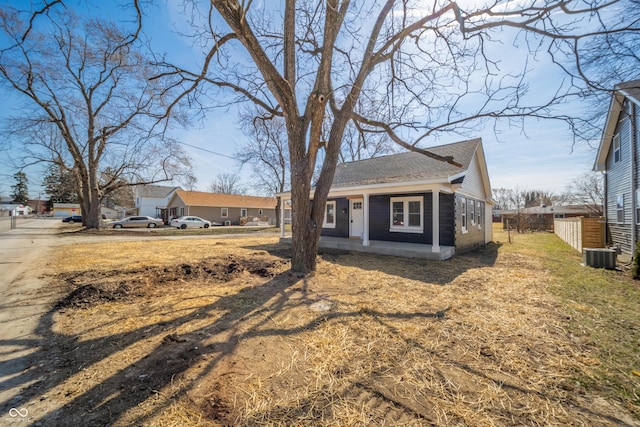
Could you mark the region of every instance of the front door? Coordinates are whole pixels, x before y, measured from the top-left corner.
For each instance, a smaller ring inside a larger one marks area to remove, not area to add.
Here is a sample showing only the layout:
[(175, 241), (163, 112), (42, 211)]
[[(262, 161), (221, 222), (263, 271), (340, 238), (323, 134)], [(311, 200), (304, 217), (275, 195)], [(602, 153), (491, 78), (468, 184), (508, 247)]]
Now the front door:
[(350, 236), (355, 237), (362, 238), (364, 230), (364, 218), (363, 203), (363, 199), (350, 199)]

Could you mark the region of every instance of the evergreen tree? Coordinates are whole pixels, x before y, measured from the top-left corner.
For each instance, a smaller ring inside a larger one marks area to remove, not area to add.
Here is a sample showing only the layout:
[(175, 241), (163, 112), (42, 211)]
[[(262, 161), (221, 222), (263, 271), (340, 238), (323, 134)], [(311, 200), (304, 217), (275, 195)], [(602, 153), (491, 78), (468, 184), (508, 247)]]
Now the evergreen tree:
[(76, 182), (71, 172), (63, 169), (58, 165), (52, 164), (49, 169), (47, 174), (44, 178), (43, 183), (45, 187), (45, 190), (50, 199), (47, 202), (47, 207), (50, 211), (53, 207), (53, 203), (78, 203), (78, 194), (75, 186)]
[(17, 172), (14, 176), (16, 183), (12, 187), (12, 197), (14, 203), (26, 204), (29, 200), (28, 191), (28, 183), (26, 174), (23, 172)]

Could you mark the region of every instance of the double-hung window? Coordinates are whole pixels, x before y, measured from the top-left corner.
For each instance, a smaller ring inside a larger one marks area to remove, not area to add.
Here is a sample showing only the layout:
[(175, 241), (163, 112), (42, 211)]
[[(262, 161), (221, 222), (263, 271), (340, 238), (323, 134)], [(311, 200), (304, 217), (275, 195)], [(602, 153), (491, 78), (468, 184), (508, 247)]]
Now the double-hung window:
[(460, 198), (460, 203), (461, 229), (462, 233), (466, 233), (467, 231), (467, 200), (464, 198)]
[(619, 223), (624, 223), (624, 196), (620, 194), (617, 198), (616, 203), (616, 222)]
[(323, 228), (336, 228), (336, 201), (326, 201), (325, 213), (323, 223)]
[(613, 147), (614, 163), (620, 162), (621, 158), (621, 147), (620, 134), (618, 133), (614, 135), (613, 140)]
[(477, 222), (478, 228), (481, 229), (482, 227), (482, 222), (484, 215), (483, 217), (482, 210), (483, 206), (482, 202), (478, 201), (476, 202), (477, 204), (476, 208)]
[(229, 216), (228, 212), (228, 208), (224, 207), (225, 208), (221, 208), (221, 217), (226, 218)]
[(423, 196), (413, 196), (411, 197), (394, 197), (390, 198), (390, 232), (422, 233), (424, 220)]

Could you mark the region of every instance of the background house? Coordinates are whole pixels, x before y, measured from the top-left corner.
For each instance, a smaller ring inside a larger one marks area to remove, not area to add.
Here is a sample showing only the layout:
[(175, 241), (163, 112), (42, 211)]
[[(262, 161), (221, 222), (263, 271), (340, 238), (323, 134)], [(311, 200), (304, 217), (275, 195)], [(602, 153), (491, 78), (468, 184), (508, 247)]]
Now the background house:
[(493, 210), (493, 222), (502, 222), (504, 228), (510, 227), (519, 231), (554, 231), (554, 219), (570, 218), (575, 217), (600, 217), (597, 207), (584, 205), (550, 206), (543, 205), (519, 209), (505, 210)]
[[(457, 251), (465, 251), (487, 243), (492, 239), (491, 190), (484, 152), (480, 138), (451, 144), (428, 148), (432, 152), (441, 156), (450, 156), (462, 166), (457, 166), (414, 152), (408, 152), (342, 164), (338, 165), (328, 197), (320, 242), (320, 246), (341, 247), (365, 251), (435, 259), (448, 259)], [(290, 193), (283, 193), (282, 198), (290, 198)]]
[(168, 203), (175, 191), (182, 188), (178, 186), (168, 186), (152, 185), (138, 185), (133, 188), (134, 204), (134, 208), (128, 210), (128, 215), (149, 216), (155, 218), (161, 218), (167, 223), (169, 219), (169, 215), (166, 209)]
[(277, 198), (202, 192), (177, 190), (173, 195), (167, 205), (169, 217), (178, 217), (187, 215), (198, 216), (206, 220), (227, 225), (242, 225), (245, 218), (251, 221), (254, 217), (275, 226), (275, 211), (277, 202)]
[(615, 86), (607, 116), (602, 138), (598, 150), (594, 170), (604, 172), (605, 204), (605, 215), (607, 223), (607, 244), (618, 248), (621, 253), (631, 256), (638, 240), (640, 228), (640, 173), (637, 168), (640, 163), (640, 122), (638, 113), (640, 108), (640, 79), (620, 84)]

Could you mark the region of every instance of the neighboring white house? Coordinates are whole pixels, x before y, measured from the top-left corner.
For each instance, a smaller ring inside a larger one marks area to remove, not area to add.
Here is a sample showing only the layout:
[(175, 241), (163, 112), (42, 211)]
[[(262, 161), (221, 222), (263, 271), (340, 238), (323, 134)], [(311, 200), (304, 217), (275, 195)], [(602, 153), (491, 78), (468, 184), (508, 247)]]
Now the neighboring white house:
[(168, 203), (175, 191), (182, 188), (177, 186), (141, 185), (133, 187), (135, 208), (128, 211), (132, 214), (142, 216), (148, 216), (156, 218), (163, 218), (166, 222), (168, 220), (166, 209)]
[(8, 204), (0, 204), (0, 216), (26, 216), (31, 214), (32, 210), (28, 205), (7, 203)]

